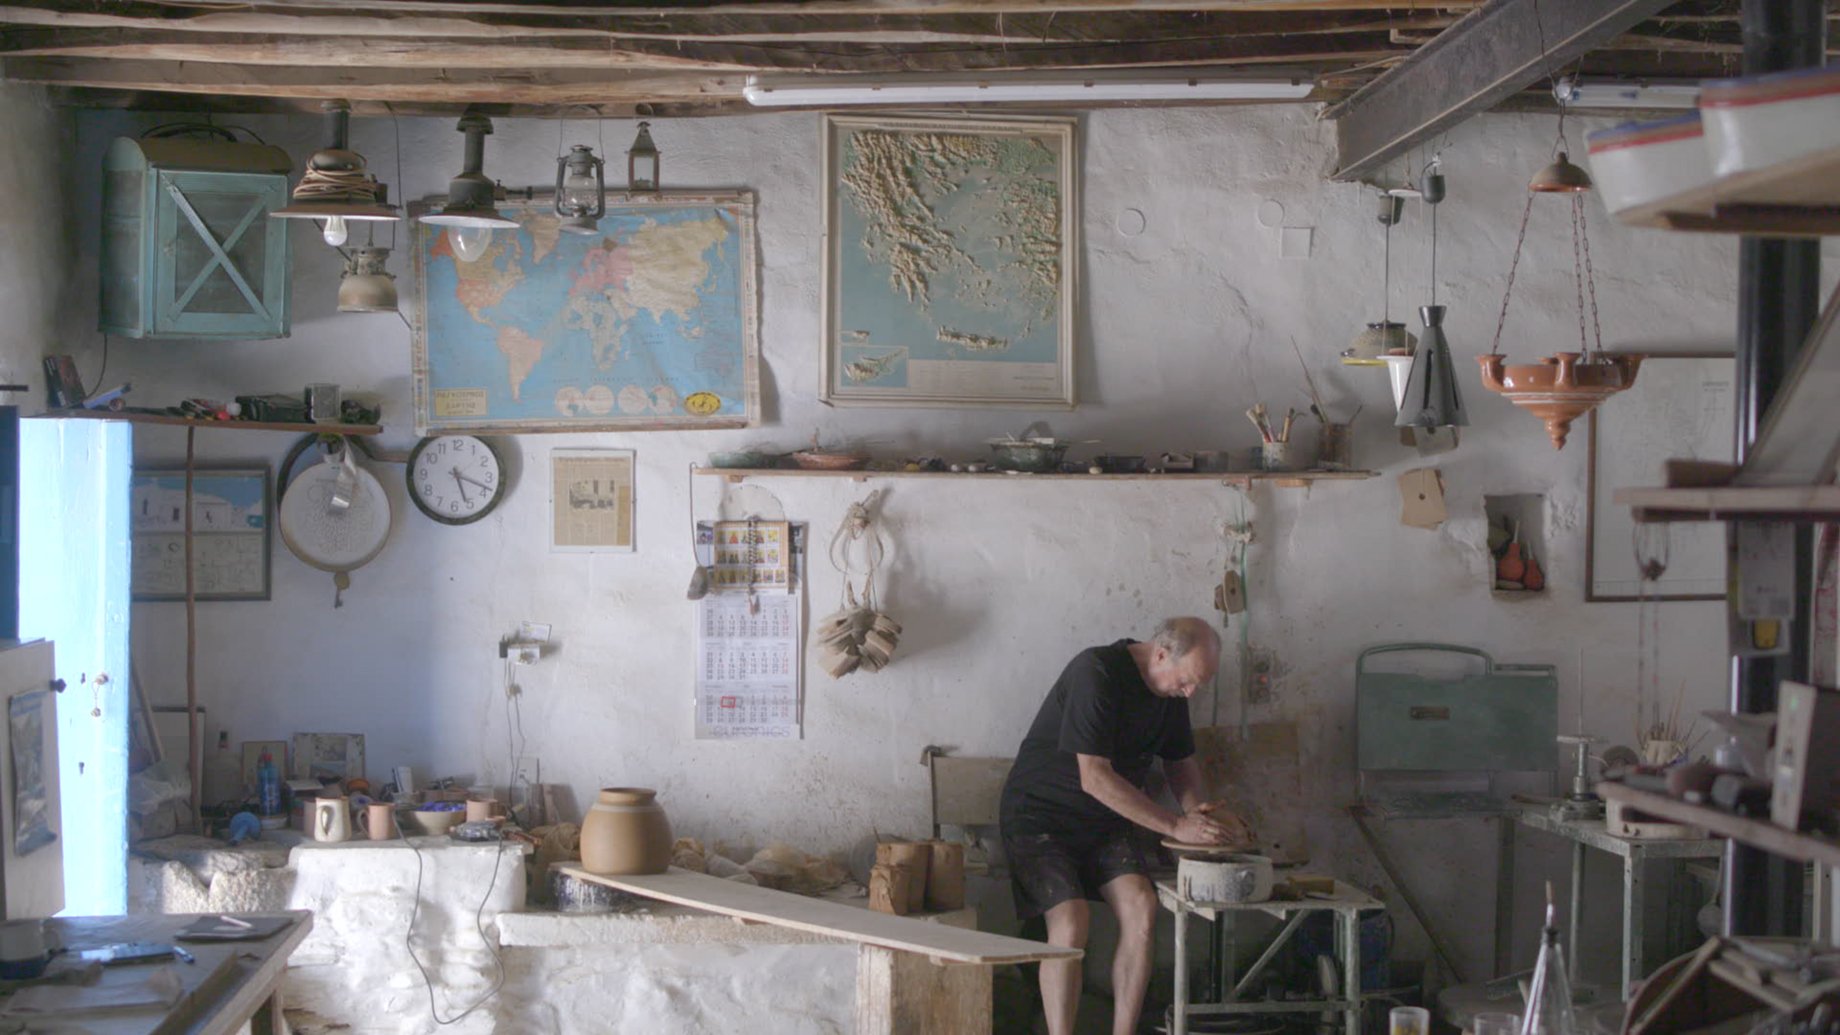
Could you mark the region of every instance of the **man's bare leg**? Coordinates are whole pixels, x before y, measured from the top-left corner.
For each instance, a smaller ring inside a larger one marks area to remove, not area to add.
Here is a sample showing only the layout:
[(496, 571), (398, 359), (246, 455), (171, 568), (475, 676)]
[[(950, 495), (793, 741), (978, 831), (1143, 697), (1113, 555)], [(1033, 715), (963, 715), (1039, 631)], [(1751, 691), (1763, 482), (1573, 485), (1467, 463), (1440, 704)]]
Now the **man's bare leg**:
[[(1082, 985), (1082, 959), (1066, 960), (1045, 960), (1040, 963), (1040, 984), (1049, 1035), (1072, 1035)], [(1084, 899), (1070, 899), (1051, 907), (1045, 914), (1048, 944), (1084, 949), (1089, 934), (1090, 906)]]
[(1119, 928), (1119, 942), (1112, 968), (1114, 1003), (1113, 1035), (1135, 1035), (1152, 967), (1154, 926), (1158, 907), (1155, 892), (1149, 880), (1141, 874), (1124, 874), (1101, 886), (1101, 893), (1116, 915)]

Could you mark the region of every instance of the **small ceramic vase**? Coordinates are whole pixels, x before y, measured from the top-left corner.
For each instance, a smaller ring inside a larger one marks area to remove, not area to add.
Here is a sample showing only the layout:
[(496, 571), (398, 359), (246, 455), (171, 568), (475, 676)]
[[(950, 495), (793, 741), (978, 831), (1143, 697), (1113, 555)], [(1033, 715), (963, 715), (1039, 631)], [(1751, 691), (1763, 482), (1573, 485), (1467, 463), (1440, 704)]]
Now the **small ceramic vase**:
[(663, 874), (669, 867), (673, 840), (672, 829), (663, 808), (655, 803), (655, 790), (640, 788), (604, 788), (583, 822), (580, 842), (583, 868), (591, 872), (606, 874)]

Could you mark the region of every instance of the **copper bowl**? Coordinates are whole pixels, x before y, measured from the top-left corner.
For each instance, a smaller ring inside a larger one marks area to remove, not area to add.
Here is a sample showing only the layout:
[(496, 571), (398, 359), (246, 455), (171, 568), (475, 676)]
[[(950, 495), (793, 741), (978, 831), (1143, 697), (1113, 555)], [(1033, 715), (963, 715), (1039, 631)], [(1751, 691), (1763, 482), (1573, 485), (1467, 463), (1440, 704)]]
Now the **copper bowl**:
[(1623, 354), (1604, 356), (1602, 362), (1584, 362), (1581, 353), (1557, 353), (1536, 364), (1506, 365), (1501, 354), (1478, 356), (1484, 385), (1542, 419), (1555, 448), (1563, 448), (1572, 422), (1611, 396), (1633, 385), (1643, 355)]

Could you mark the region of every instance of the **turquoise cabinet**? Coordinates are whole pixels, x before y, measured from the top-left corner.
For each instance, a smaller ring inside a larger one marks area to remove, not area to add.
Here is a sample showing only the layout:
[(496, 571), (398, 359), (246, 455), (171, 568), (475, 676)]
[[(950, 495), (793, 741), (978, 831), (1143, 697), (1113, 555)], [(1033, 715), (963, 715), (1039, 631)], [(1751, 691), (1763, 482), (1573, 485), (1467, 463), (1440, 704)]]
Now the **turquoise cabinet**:
[(100, 331), (136, 338), (252, 339), (287, 337), (290, 315), (288, 220), (269, 219), (269, 211), (287, 204), (290, 161), (283, 150), (264, 145), (197, 140), (116, 138), (104, 160)]

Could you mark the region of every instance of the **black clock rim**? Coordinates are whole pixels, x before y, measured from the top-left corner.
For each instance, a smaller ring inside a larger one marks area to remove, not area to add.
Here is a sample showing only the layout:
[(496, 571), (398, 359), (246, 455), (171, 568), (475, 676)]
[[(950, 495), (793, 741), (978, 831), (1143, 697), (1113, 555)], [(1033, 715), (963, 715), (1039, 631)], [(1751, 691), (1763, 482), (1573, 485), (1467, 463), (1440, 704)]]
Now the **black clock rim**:
[[(424, 435), (411, 450), (404, 472), (405, 487), (411, 501), (419, 511), (432, 520), (446, 525), (459, 526), (474, 523), (484, 518), (495, 510), (505, 495), (504, 484), (505, 466), (502, 455), (491, 441), (481, 436), (458, 433)], [(422, 502), (413, 481), (413, 475), (416, 461), (426, 446), (435, 440), (449, 437), (471, 439), (484, 445), (493, 456), (499, 468), (500, 486), (484, 509), (478, 513), (464, 518), (453, 518), (436, 512)]]

